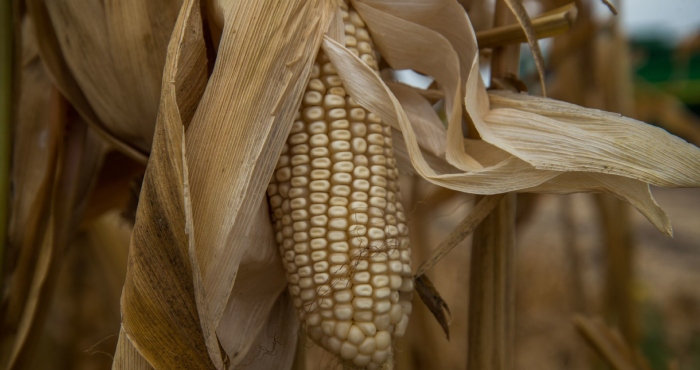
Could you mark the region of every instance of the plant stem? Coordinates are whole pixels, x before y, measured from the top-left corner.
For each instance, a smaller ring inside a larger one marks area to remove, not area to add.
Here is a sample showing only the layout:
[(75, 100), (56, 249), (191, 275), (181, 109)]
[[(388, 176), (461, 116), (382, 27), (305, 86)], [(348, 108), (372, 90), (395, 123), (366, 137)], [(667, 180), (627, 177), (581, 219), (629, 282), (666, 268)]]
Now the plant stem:
[(420, 265), (415, 275), (420, 276), (433, 266), (471, 234), (475, 229), (495, 208), (499, 203), (504, 194), (499, 194), (491, 196), (483, 196), (469, 215), (452, 230), (448, 235), (431, 253), (430, 257), (424, 260), (423, 264)]
[(579, 255), (578, 250), (576, 230), (574, 208), (572, 201), (571, 195), (562, 196), (561, 207), (564, 237), (563, 241), (569, 267), (569, 273), (571, 290), (570, 294), (572, 302), (573, 311), (577, 313), (588, 313), (585, 297), (586, 297), (582, 274), (581, 259)]
[[(515, 193), (506, 195), (492, 212), (475, 230), (472, 245), (470, 280), (468, 329), (468, 348), (467, 369), (500, 370), (513, 368), (514, 326), (514, 281), (515, 227)], [(517, 75), (519, 67), (519, 44), (494, 48), (491, 69), (492, 78), (500, 78), (506, 75)], [(497, 0), (496, 5), (494, 26), (498, 27), (513, 23), (514, 19), (508, 7), (503, 0)]]
[(599, 194), (597, 198), (601, 213), (601, 217), (607, 260), (605, 280), (605, 317), (608, 322), (618, 327), (626, 341), (632, 345), (637, 344), (638, 334), (635, 307), (632, 294), (634, 279), (633, 263), (634, 259), (634, 244), (632, 238), (632, 229), (628, 205), (622, 201), (607, 194)]
[[(552, 37), (563, 33), (569, 30), (576, 17), (577, 10), (573, 2), (562, 7), (533, 19), (533, 27), (538, 39), (542, 39)], [(513, 44), (518, 44), (527, 41), (526, 35), (518, 24), (513, 24), (482, 31), (476, 33), (479, 48), (489, 48)]]
[[(513, 44), (505, 46), (493, 48), (491, 67), (491, 78), (500, 78), (510, 74), (517, 76), (519, 71), (520, 44)], [(514, 22), (514, 17), (504, 0), (497, 0), (495, 12), (494, 27), (498, 27), (508, 25)]]
[(468, 339), (468, 369), (501, 370), (511, 368), (513, 343), (514, 259), (514, 218), (515, 194), (508, 194), (475, 231), (472, 246), (469, 306)]

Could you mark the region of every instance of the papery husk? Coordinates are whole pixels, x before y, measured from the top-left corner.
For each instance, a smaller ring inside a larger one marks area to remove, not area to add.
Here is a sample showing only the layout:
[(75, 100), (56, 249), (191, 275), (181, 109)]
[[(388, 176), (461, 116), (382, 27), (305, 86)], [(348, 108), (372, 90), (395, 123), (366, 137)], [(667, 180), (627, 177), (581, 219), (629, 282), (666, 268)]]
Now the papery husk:
[[(417, 138), (405, 114), (380, 80), (355, 60), (339, 45), (333, 47), (336, 55), (334, 63), (340, 63), (339, 74), (348, 88), (350, 95), (367, 97), (359, 103), (378, 114), (393, 127), (401, 130), (411, 161), (417, 173), (436, 184), (461, 191), (480, 194), (491, 194), (513, 191), (550, 191), (554, 189), (559, 192), (600, 191), (613, 192), (634, 204), (663, 232), (670, 233), (666, 216), (655, 204), (648, 191), (632, 183), (613, 177), (601, 181), (593, 178), (588, 184), (555, 179), (566, 172), (597, 171), (603, 176), (614, 174), (669, 186), (700, 186), (700, 175), (690, 167), (700, 158), (698, 150), (661, 131), (657, 131), (635, 121), (632, 126), (645, 132), (646, 144), (658, 139), (680, 147), (668, 156), (656, 156), (650, 164), (613, 152), (614, 157), (607, 157), (608, 153), (596, 151), (596, 144), (578, 142), (579, 155), (603, 161), (599, 168), (566, 165), (568, 158), (559, 155), (560, 149), (548, 153), (548, 165), (541, 169), (529, 162), (531, 153), (515, 152), (504, 135), (508, 122), (501, 111), (491, 109), (489, 99), (480, 76), (476, 41), (468, 19), (457, 3), (441, 0), (419, 2), (407, 0), (402, 2), (354, 1), (356, 7), (365, 20), (381, 54), (396, 69), (410, 68), (436, 78), (446, 97), (448, 119), (446, 161), (465, 172), (441, 173), (430, 167), (420, 151), (420, 147), (429, 147), (431, 139)], [(491, 152), (500, 153), (497, 164), (479, 155), (475, 149), (484, 145), (463, 148), (461, 119), (456, 119), (457, 110), (449, 106), (453, 96), (463, 96), (466, 110), (483, 140), (493, 146)], [(615, 132), (614, 127), (624, 123), (624, 129), (631, 121), (612, 114), (576, 107), (575, 114), (581, 117), (595, 117), (598, 123), (609, 125), (608, 132)], [(557, 125), (546, 132), (548, 142), (563, 144), (567, 127), (575, 127), (572, 122), (556, 117)], [(419, 59), (418, 55), (441, 55), (442, 62), (429, 63)], [(541, 134), (534, 128), (522, 127), (521, 138)], [(666, 173), (654, 169), (660, 163), (673, 164), (674, 169)], [(558, 109), (560, 103), (553, 103), (547, 107), (534, 107), (546, 113)], [(462, 76), (451, 73), (449, 77), (440, 79), (445, 69), (454, 72), (458, 68)], [(464, 93), (460, 93), (459, 80), (466, 81)], [(545, 116), (539, 115), (538, 120), (548, 120)], [(523, 115), (534, 114), (523, 109)], [(470, 167), (475, 162), (482, 168)], [(684, 164), (691, 157), (691, 165)], [(495, 126), (506, 127), (499, 131)], [(632, 188), (613, 189), (628, 186)]]
[(580, 171), (606, 173), (633, 178), (656, 186), (677, 187), (692, 187), (700, 185), (700, 157), (697, 147), (659, 128), (613, 113), (585, 108), (569, 103), (522, 94), (502, 91), (491, 91), (489, 95), (492, 110), (483, 118), (494, 135), (492, 143), (525, 160), (536, 168), (563, 171)]
[[(458, 59), (466, 57), (469, 50), (454, 49), (450, 40), (467, 45), (467, 39), (448, 26), (456, 21), (460, 14), (466, 19), (466, 14), (459, 5), (453, 2), (449, 3), (457, 9), (457, 13), (441, 11), (445, 4), (435, 0), (427, 2), (417, 3), (408, 1), (401, 5), (385, 2), (352, 2), (367, 24), (380, 53), (394, 69), (413, 69), (434, 78), (443, 91), (448, 122), (447, 135), (446, 159), (452, 165), (463, 171), (478, 170), (484, 168), (466, 152), (461, 144), (462, 134), (462, 105), (463, 89), (467, 70)], [(431, 29), (422, 24), (416, 23), (418, 18), (434, 27), (438, 30)], [(405, 35), (410, 35), (411, 39), (404, 39)], [(473, 52), (477, 52), (475, 43)]]
[(224, 360), (215, 337), (213, 327), (209, 324), (207, 307), (201, 304), (203, 300), (200, 275), (192, 241), (191, 214), (188, 218), (187, 170), (185, 158), (184, 118), (179, 112), (192, 110), (192, 106), (198, 103), (206, 82), (206, 57), (198, 1), (190, 0), (184, 4), (168, 47), (167, 62), (165, 67), (161, 100), (153, 147), (143, 183), (131, 242), (127, 276), (121, 299), (122, 329), (113, 369), (127, 368), (132, 364), (143, 366), (140, 356), (156, 369), (184, 368), (191, 369), (222, 369)]
[[(288, 287), (283, 266), (283, 262), (277, 249), (274, 230), (269, 220), (269, 207), (267, 201), (264, 197), (253, 215), (255, 227), (251, 229), (250, 239), (257, 241), (257, 245), (246, 248), (241, 259), (234, 286), (225, 310), (219, 323), (218, 337), (223, 348), (230, 354), (238, 352), (256, 352), (255, 343), (251, 337), (256, 331), (271, 324), (268, 320), (275, 320), (269, 314), (279, 295)], [(255, 362), (255, 356), (240, 363)], [(288, 300), (277, 304), (290, 304)], [(287, 335), (283, 331), (280, 335)]]
[[(158, 124), (136, 219), (129, 271), (122, 302), (124, 332), (120, 344), (114, 368), (139, 361), (130, 357), (142, 356), (155, 368), (221, 368), (246, 361), (250, 350), (270, 338), (260, 333), (280, 319), (269, 314), (285, 285), (284, 274), (275, 242), (264, 193), (295, 114), (323, 33), (336, 3), (317, 1), (290, 1), (281, 6), (275, 1), (243, 2), (221, 2), (223, 28), (214, 70), (205, 88), (206, 74), (192, 71), (206, 68), (199, 1), (186, 1), (173, 34), (166, 63)], [(279, 309), (285, 312), (291, 308), (287, 299)], [(191, 119), (181, 116), (184, 112), (193, 112)], [(168, 304), (174, 301), (182, 302), (174, 308)], [(182, 135), (183, 125), (188, 132)]]
[[(358, 97), (354, 99), (362, 106), (378, 115), (386, 122), (394, 127), (399, 127), (410, 156), (412, 164), (416, 172), (435, 184), (455, 190), (471, 193), (484, 194), (494, 194), (538, 185), (558, 174), (552, 173), (530, 171), (531, 166), (515, 157), (511, 157), (495, 166), (467, 172), (443, 174), (438, 172), (430, 166), (420, 151), (418, 140), (404, 111), (395, 97), (377, 75), (359, 59), (343, 46), (326, 37), (323, 46), (325, 51), (335, 66), (349, 94)], [(458, 138), (462, 146), (462, 139), (460, 133)], [(448, 141), (450, 133), (448, 131), (447, 135)]]
[(119, 337), (113, 360), (112, 369), (146, 370), (150, 370), (154, 368), (149, 363), (138, 351), (133, 345), (123, 328), (120, 328)]
[(233, 366), (233, 369), (250, 370), (290, 369), (293, 363), (297, 348), (296, 344), (299, 336), (306, 333), (300, 332), (299, 321), (297, 317), (297, 310), (291, 303), (291, 299), (288, 292), (284, 291), (275, 301), (271, 311), (267, 311), (269, 316), (264, 326), (255, 340), (256, 346), (249, 351), (245, 359), (241, 361), (239, 366)]
[(640, 120), (659, 123), (659, 125), (678, 136), (697, 146), (700, 145), (700, 118), (691, 111), (679, 98), (664, 92), (650, 84), (635, 81), (635, 118)]
[[(211, 323), (215, 326), (232, 364), (237, 365), (246, 358), (264, 324), (265, 310), (269, 310), (285, 285), (276, 244), (271, 237), (260, 239), (261, 232), (273, 236), (268, 213), (261, 204), (268, 184), (297, 110), (320, 42), (338, 3), (324, 0), (279, 2), (266, 0), (253, 2), (219, 2), (223, 16), (223, 30), (214, 69), (186, 136), (193, 221), (197, 253)], [(258, 309), (252, 322), (241, 319), (253, 314), (251, 309)], [(254, 297), (257, 302), (253, 304), (245, 300)], [(251, 287), (257, 287), (259, 291), (251, 292)]]
[(609, 193), (628, 202), (644, 215), (657, 229), (666, 235), (673, 236), (671, 223), (666, 214), (657, 203), (652, 195), (648, 184), (635, 180), (620, 176), (580, 172), (570, 172), (560, 175), (552, 180), (535, 187), (526, 190), (532, 192), (536, 192), (560, 194), (570, 194), (576, 192), (600, 192)]
[(114, 2), (62, 0), (27, 0), (28, 9), (37, 29), (42, 57), (46, 63), (55, 83), (72, 104), (101, 136), (121, 151), (135, 159), (145, 162), (151, 145), (160, 95), (161, 79), (167, 45), (181, 4), (180, 0), (167, 0), (143, 1), (131, 0)]

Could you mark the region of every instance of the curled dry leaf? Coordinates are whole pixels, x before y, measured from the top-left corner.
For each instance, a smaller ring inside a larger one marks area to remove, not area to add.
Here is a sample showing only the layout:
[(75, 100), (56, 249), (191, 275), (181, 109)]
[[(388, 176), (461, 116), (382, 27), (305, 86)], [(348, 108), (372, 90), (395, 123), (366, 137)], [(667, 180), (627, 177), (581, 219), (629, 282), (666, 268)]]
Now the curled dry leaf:
[[(323, 1), (291, 1), (282, 6), (272, 1), (248, 2), (222, 2), (223, 30), (213, 73), (207, 83), (205, 53), (199, 1), (185, 1), (169, 47), (164, 75), (161, 103), (151, 156), (144, 182), (132, 242), (128, 275), (122, 299), (123, 323), (120, 356), (143, 356), (154, 368), (220, 368), (245, 362), (257, 340), (268, 341), (260, 333), (279, 319), (268, 315), (284, 286), (281, 265), (274, 241), (263, 193), (289, 129), (321, 37), (330, 17), (331, 3)], [(127, 366), (132, 360), (120, 358), (114, 366)], [(283, 300), (280, 309), (284, 311), (289, 303)], [(192, 112), (191, 119), (183, 112)]]
[[(276, 1), (267, 0), (252, 2), (219, 2), (223, 19), (223, 29), (213, 72), (186, 135), (187, 155), (197, 256), (201, 268), (203, 285), (211, 315), (208, 319), (215, 326), (233, 366), (244, 361), (265, 321), (264, 310), (269, 310), (284, 286), (280, 262), (267, 211), (254, 217), (261, 209), (261, 202), (297, 109), (315, 56), (336, 4), (329, 1), (285, 1), (282, 6)], [(251, 309), (261, 310), (254, 321), (243, 320)], [(255, 294), (259, 306), (244, 301)], [(245, 284), (256, 284), (259, 291), (253, 292)], [(236, 313), (244, 316), (223, 318)], [(261, 233), (267, 233), (268, 238), (260, 238)], [(259, 252), (267, 247), (270, 252)]]
[(491, 143), (526, 161), (539, 169), (562, 171), (576, 171), (604, 173), (628, 177), (658, 186), (671, 186), (688, 187), (697, 186), (700, 175), (700, 158), (697, 147), (659, 128), (613, 113), (583, 108), (573, 104), (521, 94), (493, 90), (489, 95), (492, 110), (483, 118), (493, 135)]
[[(127, 276), (122, 295), (122, 328), (117, 356), (130, 356), (116, 358), (112, 368), (119, 369), (134, 363), (143, 363), (136, 357), (142, 356), (155, 368), (223, 368), (223, 360), (211, 325), (205, 320), (208, 316), (201, 294), (201, 278), (191, 241), (192, 231), (187, 222), (186, 171), (184, 139), (184, 123), (179, 111), (186, 111), (200, 99), (206, 80), (206, 63), (201, 63), (205, 56), (198, 2), (189, 0), (184, 5), (177, 22), (172, 40), (168, 48), (168, 61), (164, 73), (162, 97), (150, 160), (145, 175), (131, 243)], [(190, 84), (187, 90), (178, 89), (184, 83)], [(131, 350), (131, 345), (139, 351)]]
[(38, 34), (43, 35), (39, 40), (40, 52), (54, 80), (61, 91), (98, 133), (117, 148), (133, 158), (145, 162), (151, 145), (160, 95), (161, 79), (165, 58), (166, 47), (182, 2), (177, 0), (134, 1), (130, 0), (111, 2), (62, 0), (58, 1), (30, 0), (26, 2)]
[(422, 301), (428, 308), (440, 325), (449, 341), (449, 325), (448, 320), (445, 314), (451, 315), (448, 305), (442, 298), (437, 290), (427, 276), (422, 274), (415, 277), (415, 289)]
[(540, 85), (543, 96), (546, 96), (544, 59), (539, 45), (537, 35), (531, 19), (523, 5), (522, 0), (505, 0), (505, 2), (513, 13), (526, 36), (528, 44), (532, 53), (540, 80)]
[[(404, 143), (416, 173), (439, 185), (468, 193), (491, 194), (513, 191), (551, 191), (555, 192), (600, 191), (611, 192), (632, 203), (662, 231), (670, 235), (670, 227), (666, 216), (652, 199), (646, 183), (668, 186), (700, 186), (699, 162), (700, 153), (696, 148), (665, 132), (639, 122), (608, 113), (529, 96), (504, 93), (487, 94), (480, 76), (475, 38), (469, 20), (459, 6), (448, 1), (434, 0), (418, 5), (408, 0), (401, 4), (377, 1), (357, 2), (357, 9), (366, 20), (381, 53), (392, 67), (399, 69), (410, 68), (435, 78), (443, 90), (447, 104), (448, 127), (442, 135), (446, 136), (446, 162), (462, 171), (445, 173), (430, 165), (423, 154), (435, 139), (418, 136), (406, 113), (411, 110), (397, 103), (382, 81), (363, 70), (359, 64), (338, 69), (344, 83), (354, 86), (368, 98), (360, 104), (367, 104), (384, 119), (402, 132)], [(461, 140), (461, 110), (449, 106), (453, 96), (463, 96), (466, 111), (484, 141)], [(584, 131), (589, 140), (574, 140), (567, 131), (581, 129), (586, 125), (593, 125)], [(657, 149), (649, 151), (655, 141), (674, 145), (674, 150), (662, 153)], [(515, 114), (529, 117), (532, 125), (521, 122), (511, 124)], [(624, 152), (627, 150), (649, 153), (643, 161)], [(540, 144), (547, 142), (547, 154), (535, 149), (532, 140)], [(441, 55), (441, 61), (434, 61), (417, 55)], [(346, 66), (354, 61), (347, 54), (337, 59), (344, 59)], [(424, 120), (435, 120), (434, 116), (422, 114)], [(529, 140), (515, 140), (514, 131), (522, 137)], [(513, 110), (501, 108), (506, 100)], [(354, 71), (351, 82), (346, 68)], [(439, 132), (440, 124), (434, 122), (435, 132)], [(466, 82), (462, 91), (459, 81)], [(343, 50), (338, 48), (336, 54), (342, 54)], [(537, 161), (546, 158), (547, 163)]]

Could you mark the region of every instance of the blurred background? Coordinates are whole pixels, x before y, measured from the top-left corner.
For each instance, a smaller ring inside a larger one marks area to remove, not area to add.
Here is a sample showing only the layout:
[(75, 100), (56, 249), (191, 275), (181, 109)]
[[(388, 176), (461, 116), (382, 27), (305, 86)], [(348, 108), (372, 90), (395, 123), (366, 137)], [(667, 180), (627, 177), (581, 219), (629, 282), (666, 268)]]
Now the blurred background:
[[(700, 369), (700, 189), (653, 189), (654, 196), (673, 222), (674, 238), (665, 237), (631, 207), (611, 197), (591, 194), (558, 195), (518, 194), (516, 229), (515, 369), (605, 369), (609, 367), (576, 330), (574, 317), (601, 318), (613, 337), (621, 338), (641, 369)], [(540, 41), (545, 58), (548, 96), (589, 107), (614, 111), (661, 127), (700, 146), (700, 0), (628, 0), (615, 3), (621, 14), (615, 18), (601, 0), (577, 0), (578, 18), (566, 34)], [(105, 168), (124, 168), (128, 175), (103, 173), (97, 183), (104, 193), (91, 196), (101, 201), (88, 203), (86, 213), (103, 215), (81, 226), (79, 235), (67, 251), (66, 263), (61, 267), (51, 305), (39, 308), (48, 312), (33, 369), (110, 369), (119, 330), (119, 299), (124, 279), (134, 204), (134, 186), (144, 169), (117, 153), (107, 157)], [(451, 309), (450, 340), (417, 297), (407, 336), (397, 343), (397, 369), (465, 369), (470, 247), (469, 238), (427, 274)], [(434, 247), (468, 214), (474, 204), (474, 197), (437, 188), (417, 178), (402, 178), (414, 247), (414, 266), (418, 266)], [(491, 28), (493, 1), (465, 1), (477, 31)], [(538, 94), (539, 84), (530, 49), (522, 45), (520, 78), (532, 94)], [(565, 5), (571, 1), (525, 0), (530, 16)], [(327, 369), (336, 363), (317, 348), (309, 348), (309, 369)], [(482, 50), (485, 66), (491, 51)]]

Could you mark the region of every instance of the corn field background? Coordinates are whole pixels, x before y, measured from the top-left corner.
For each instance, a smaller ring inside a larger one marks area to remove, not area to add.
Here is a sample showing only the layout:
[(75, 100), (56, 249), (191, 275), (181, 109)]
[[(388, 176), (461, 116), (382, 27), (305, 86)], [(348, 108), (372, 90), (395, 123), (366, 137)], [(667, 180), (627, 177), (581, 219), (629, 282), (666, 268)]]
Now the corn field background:
[(663, 26), (650, 33), (627, 34), (619, 17), (640, 4), (630, 1), (584, 0), (11, 0), (0, 7), (0, 369), (494, 369), (700, 370), (700, 32), (700, 14), (679, 41), (663, 39)]

